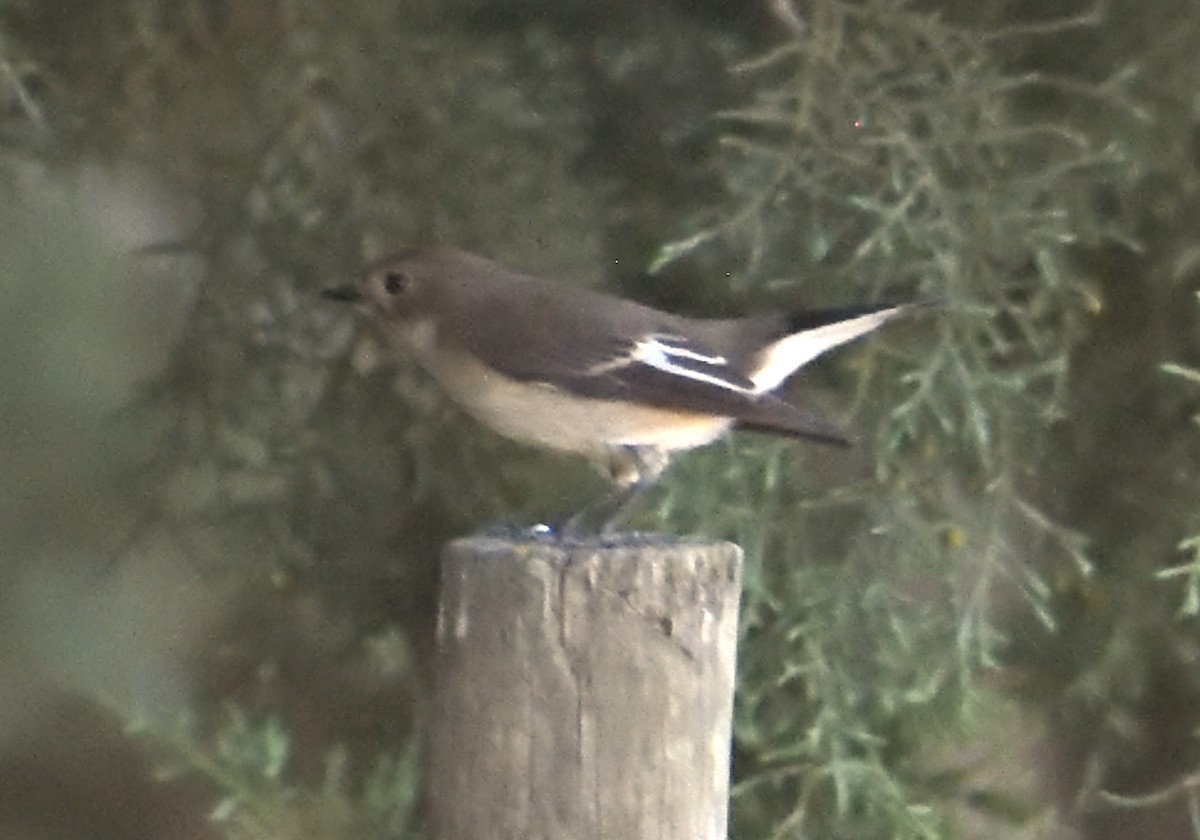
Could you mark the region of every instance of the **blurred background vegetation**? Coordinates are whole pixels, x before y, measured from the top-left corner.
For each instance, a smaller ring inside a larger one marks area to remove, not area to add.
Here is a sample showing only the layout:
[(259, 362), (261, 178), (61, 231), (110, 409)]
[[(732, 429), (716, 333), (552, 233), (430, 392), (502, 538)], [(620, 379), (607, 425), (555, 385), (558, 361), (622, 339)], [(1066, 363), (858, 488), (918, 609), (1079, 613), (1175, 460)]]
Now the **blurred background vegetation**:
[(0, 1), (0, 613), (0, 834), (11, 838), (421, 838), (421, 757), (439, 544), (485, 524), (556, 516), (600, 486), (574, 464), (509, 445), (464, 419), (411, 366), (383, 364), (374, 338), (315, 292), (401, 241), (453, 242), (524, 269), (697, 314), (933, 296), (943, 308), (840, 354), (801, 378), (807, 400), (852, 425), (861, 445), (851, 453), (742, 436), (679, 460), (638, 526), (738, 540), (748, 551), (735, 737), (732, 838), (1103, 838), (1200, 836), (1200, 428), (1200, 7), (1193, 2), (802, 0), (350, 0), (344, 3), (199, 0)]

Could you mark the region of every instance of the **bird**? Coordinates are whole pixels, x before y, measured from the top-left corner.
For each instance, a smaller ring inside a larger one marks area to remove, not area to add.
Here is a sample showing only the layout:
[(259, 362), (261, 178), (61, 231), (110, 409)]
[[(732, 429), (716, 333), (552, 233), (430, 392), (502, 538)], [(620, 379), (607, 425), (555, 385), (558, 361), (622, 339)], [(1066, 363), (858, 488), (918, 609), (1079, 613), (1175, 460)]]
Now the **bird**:
[[(774, 312), (731, 318), (696, 318), (667, 312), (618, 296), (523, 274), (465, 250), (442, 245), (415, 245), (373, 261), (351, 281), (322, 291), (324, 299), (358, 305), (379, 328), (394, 354), (408, 354), (435, 379), (449, 397), (482, 424), (517, 442), (590, 458), (610, 479), (612, 490), (597, 508), (607, 513), (599, 532), (610, 533), (633, 502), (658, 480), (674, 453), (708, 444), (735, 428), (847, 446), (851, 443), (840, 426), (783, 398), (779, 390), (796, 371), (827, 351), (861, 337), (920, 307), (921, 303), (875, 303), (814, 311)], [(582, 530), (591, 508), (583, 508), (557, 529), (565, 534)]]

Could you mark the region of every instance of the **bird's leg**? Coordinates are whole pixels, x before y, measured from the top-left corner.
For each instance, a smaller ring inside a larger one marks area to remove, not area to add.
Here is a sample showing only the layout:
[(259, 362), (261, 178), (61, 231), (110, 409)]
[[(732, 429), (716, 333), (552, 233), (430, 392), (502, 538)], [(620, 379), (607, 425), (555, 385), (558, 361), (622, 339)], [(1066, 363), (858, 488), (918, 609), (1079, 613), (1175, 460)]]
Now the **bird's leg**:
[[(560, 537), (566, 539), (577, 539), (597, 533), (610, 533), (611, 517), (605, 512), (624, 506), (625, 498), (632, 492), (632, 487), (622, 487), (613, 489), (587, 504), (558, 525), (553, 527), (553, 531)], [(598, 529), (588, 525), (602, 519), (604, 524)]]
[(606, 536), (610, 536), (617, 533), (617, 526), (620, 521), (627, 517), (646, 496), (646, 492), (652, 487), (655, 481), (651, 480), (640, 480), (629, 486), (620, 490), (609, 499), (611, 511), (599, 527), (599, 534)]
[(607, 536), (616, 533), (617, 525), (645, 495), (645, 491), (654, 485), (666, 466), (669, 458), (666, 452), (656, 447), (626, 445), (611, 448), (605, 453), (604, 467), (614, 485), (612, 490), (599, 499), (583, 508), (567, 519), (556, 531), (564, 537), (576, 537), (589, 532), (585, 523), (597, 520), (601, 523), (597, 532)]

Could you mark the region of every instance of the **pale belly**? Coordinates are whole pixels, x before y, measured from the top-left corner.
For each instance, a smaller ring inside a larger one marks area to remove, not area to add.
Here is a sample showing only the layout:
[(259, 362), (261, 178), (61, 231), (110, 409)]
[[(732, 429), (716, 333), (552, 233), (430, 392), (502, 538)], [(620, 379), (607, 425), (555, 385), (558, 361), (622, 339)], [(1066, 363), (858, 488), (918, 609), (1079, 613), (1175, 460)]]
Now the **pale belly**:
[(475, 363), (460, 363), (451, 367), (431, 370), (448, 394), (473, 416), (499, 433), (516, 440), (564, 451), (596, 454), (614, 446), (647, 446), (669, 451), (692, 448), (711, 442), (732, 426), (730, 419), (578, 397), (543, 384), (520, 383)]

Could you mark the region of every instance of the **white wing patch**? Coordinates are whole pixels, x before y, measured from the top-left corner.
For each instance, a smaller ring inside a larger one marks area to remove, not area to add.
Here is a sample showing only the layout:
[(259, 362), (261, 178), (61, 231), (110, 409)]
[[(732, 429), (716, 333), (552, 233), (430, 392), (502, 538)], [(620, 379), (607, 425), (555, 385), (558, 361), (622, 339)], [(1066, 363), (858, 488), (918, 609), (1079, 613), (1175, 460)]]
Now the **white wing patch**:
[(683, 338), (676, 336), (651, 334), (639, 339), (629, 353), (590, 368), (589, 373), (598, 374), (625, 367), (631, 364), (643, 364), (672, 375), (711, 385), (725, 390), (743, 395), (753, 395), (761, 392), (741, 374), (729, 367), (727, 357), (701, 352)]
[(742, 383), (744, 378), (728, 367), (728, 360), (724, 357), (701, 353), (682, 343), (672, 345), (672, 338), (665, 336), (650, 336), (636, 343), (633, 356), (636, 360), (671, 374), (716, 386), (736, 393), (750, 395), (756, 393), (755, 388), (747, 388)]
[(773, 391), (801, 367), (829, 350), (864, 336), (912, 308), (911, 304), (900, 305), (852, 317), (837, 322), (789, 334), (758, 352), (755, 368), (745, 373), (731, 367), (727, 357), (702, 350), (683, 336), (667, 334), (648, 334), (640, 338), (627, 352), (590, 367), (587, 373), (597, 375), (639, 364), (646, 365), (664, 373), (702, 383), (736, 394), (753, 397)]

